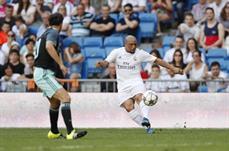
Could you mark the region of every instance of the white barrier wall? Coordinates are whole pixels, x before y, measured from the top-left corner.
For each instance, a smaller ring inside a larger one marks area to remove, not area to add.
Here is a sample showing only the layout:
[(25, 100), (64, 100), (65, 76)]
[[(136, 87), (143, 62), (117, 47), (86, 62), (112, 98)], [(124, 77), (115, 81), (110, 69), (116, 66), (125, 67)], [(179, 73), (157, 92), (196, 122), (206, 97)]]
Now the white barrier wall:
[[(164, 93), (159, 95), (159, 103), (152, 107), (150, 115), (150, 119), (153, 127), (172, 128), (177, 127), (184, 127), (184, 125), (189, 128), (229, 128), (229, 94), (217, 93), (219, 94), (209, 93), (200, 94), (190, 93)], [(107, 127), (138, 127), (128, 116), (124, 110), (118, 106), (116, 100), (117, 94), (107, 93), (75, 93), (71, 94), (72, 100), (72, 106), (71, 104), (73, 121), (75, 127), (90, 127), (94, 128)], [(41, 93), (0, 93), (0, 127), (49, 127), (49, 117), (48, 113), (49, 105), (47, 99), (43, 97)], [(61, 127), (64, 127), (63, 120), (60, 112), (59, 117), (59, 123)]]

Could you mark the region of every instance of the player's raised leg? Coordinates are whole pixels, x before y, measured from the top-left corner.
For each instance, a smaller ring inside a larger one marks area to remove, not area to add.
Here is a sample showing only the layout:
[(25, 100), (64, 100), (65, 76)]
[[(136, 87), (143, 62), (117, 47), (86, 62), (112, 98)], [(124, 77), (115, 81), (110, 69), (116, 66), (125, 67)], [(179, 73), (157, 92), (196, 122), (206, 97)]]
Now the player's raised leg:
[(71, 112), (70, 104), (71, 100), (69, 95), (67, 91), (63, 88), (62, 88), (58, 90), (57, 90), (53, 97), (56, 98), (58, 98), (61, 102), (61, 110), (64, 121), (67, 129), (67, 132), (66, 139), (72, 140), (70, 139), (75, 139), (85, 136), (87, 133), (87, 131), (76, 132), (72, 125), (72, 121)]
[(146, 128), (147, 133), (151, 134), (153, 132), (153, 128), (152, 130), (150, 122), (149, 119), (149, 118), (148, 114), (149, 116), (150, 107), (144, 104), (143, 99), (143, 95), (144, 94), (140, 93), (136, 95), (135, 96), (134, 98), (139, 105), (140, 109), (142, 113), (143, 117), (141, 125)]

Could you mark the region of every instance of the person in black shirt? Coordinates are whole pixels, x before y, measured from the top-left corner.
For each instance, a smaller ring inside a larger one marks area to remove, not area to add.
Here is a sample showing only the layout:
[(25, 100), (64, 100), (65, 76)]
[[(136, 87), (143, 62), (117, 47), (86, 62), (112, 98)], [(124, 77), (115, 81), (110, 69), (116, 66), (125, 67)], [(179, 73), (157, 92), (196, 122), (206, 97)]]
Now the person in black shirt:
[(35, 82), (39, 88), (43, 91), (44, 95), (49, 99), (50, 104), (50, 108), (49, 113), (50, 117), (51, 129), (48, 134), (48, 139), (53, 139), (62, 137), (62, 134), (59, 132), (57, 124), (60, 104), (61, 104), (61, 109), (64, 120), (67, 130), (66, 139), (70, 140), (79, 138), (85, 136), (88, 131), (76, 132), (72, 125), (71, 111), (70, 106), (71, 101), (70, 96), (60, 83), (56, 80), (55, 73), (57, 71), (60, 69), (63, 74), (66, 74), (68, 69), (64, 65), (61, 58), (59, 47), (59, 33), (61, 29), (63, 20), (63, 16), (59, 13), (53, 13), (49, 18), (49, 23), (50, 27), (37, 39), (36, 45), (37, 47), (35, 55), (35, 63), (34, 78)]
[(6, 14), (5, 17), (0, 18), (0, 25), (1, 27), (2, 23), (6, 22), (10, 24), (10, 26), (11, 30), (14, 24), (15, 26), (15, 18), (13, 16), (13, 6), (8, 4), (6, 8), (5, 13)]
[(9, 53), (9, 63), (13, 64), (12, 65), (12, 67), (13, 73), (17, 73), (22, 75), (24, 74), (24, 70), (25, 66), (24, 64), (20, 62), (20, 56), (19, 51), (15, 49), (11, 49)]
[(116, 31), (121, 33), (125, 35), (132, 35), (136, 37), (137, 35), (137, 33), (139, 25), (140, 20), (139, 19), (137, 15), (133, 13), (133, 6), (129, 3), (124, 6), (124, 16), (121, 18), (116, 26)]
[(109, 16), (110, 11), (110, 7), (107, 5), (103, 5), (102, 10), (102, 16), (99, 17), (94, 19), (91, 24), (90, 26), (91, 32), (92, 35), (99, 36), (109, 36), (114, 32), (115, 26), (115, 20)]

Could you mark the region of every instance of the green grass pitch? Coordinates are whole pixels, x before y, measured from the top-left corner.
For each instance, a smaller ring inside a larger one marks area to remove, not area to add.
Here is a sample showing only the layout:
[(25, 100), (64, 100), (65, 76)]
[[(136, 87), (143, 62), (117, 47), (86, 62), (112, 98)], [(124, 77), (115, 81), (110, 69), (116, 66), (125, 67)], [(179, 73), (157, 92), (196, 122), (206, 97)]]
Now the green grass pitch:
[(156, 129), (155, 134), (149, 135), (145, 133), (144, 129), (87, 129), (88, 135), (82, 139), (69, 141), (64, 139), (52, 140), (48, 140), (46, 136), (49, 129), (26, 129), (4, 128), (0, 128), (0, 151), (70, 151), (128, 151), (229, 151), (229, 129)]

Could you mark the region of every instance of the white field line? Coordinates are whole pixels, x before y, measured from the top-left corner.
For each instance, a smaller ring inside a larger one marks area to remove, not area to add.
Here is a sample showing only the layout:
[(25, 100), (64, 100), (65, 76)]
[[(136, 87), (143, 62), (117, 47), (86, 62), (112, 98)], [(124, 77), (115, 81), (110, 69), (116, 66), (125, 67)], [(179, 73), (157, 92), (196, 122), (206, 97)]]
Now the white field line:
[[(175, 144), (171, 145), (165, 144), (160, 143), (160, 144), (142, 144), (122, 145), (104, 145), (101, 147), (105, 148), (116, 148), (121, 147), (136, 148), (140, 148), (144, 147), (148, 148), (157, 147), (192, 147), (207, 146), (218, 145), (222, 145), (220, 144), (215, 144), (211, 142), (208, 142), (206, 143), (189, 144), (187, 143)], [(83, 149), (92, 149), (100, 146), (92, 145), (63, 145), (61, 146), (53, 147), (50, 149), (57, 150), (66, 150)], [(32, 147), (29, 146), (21, 148), (24, 150), (32, 151), (30, 150), (42, 151), (48, 148), (44, 146), (39, 146), (35, 147), (31, 146)]]

